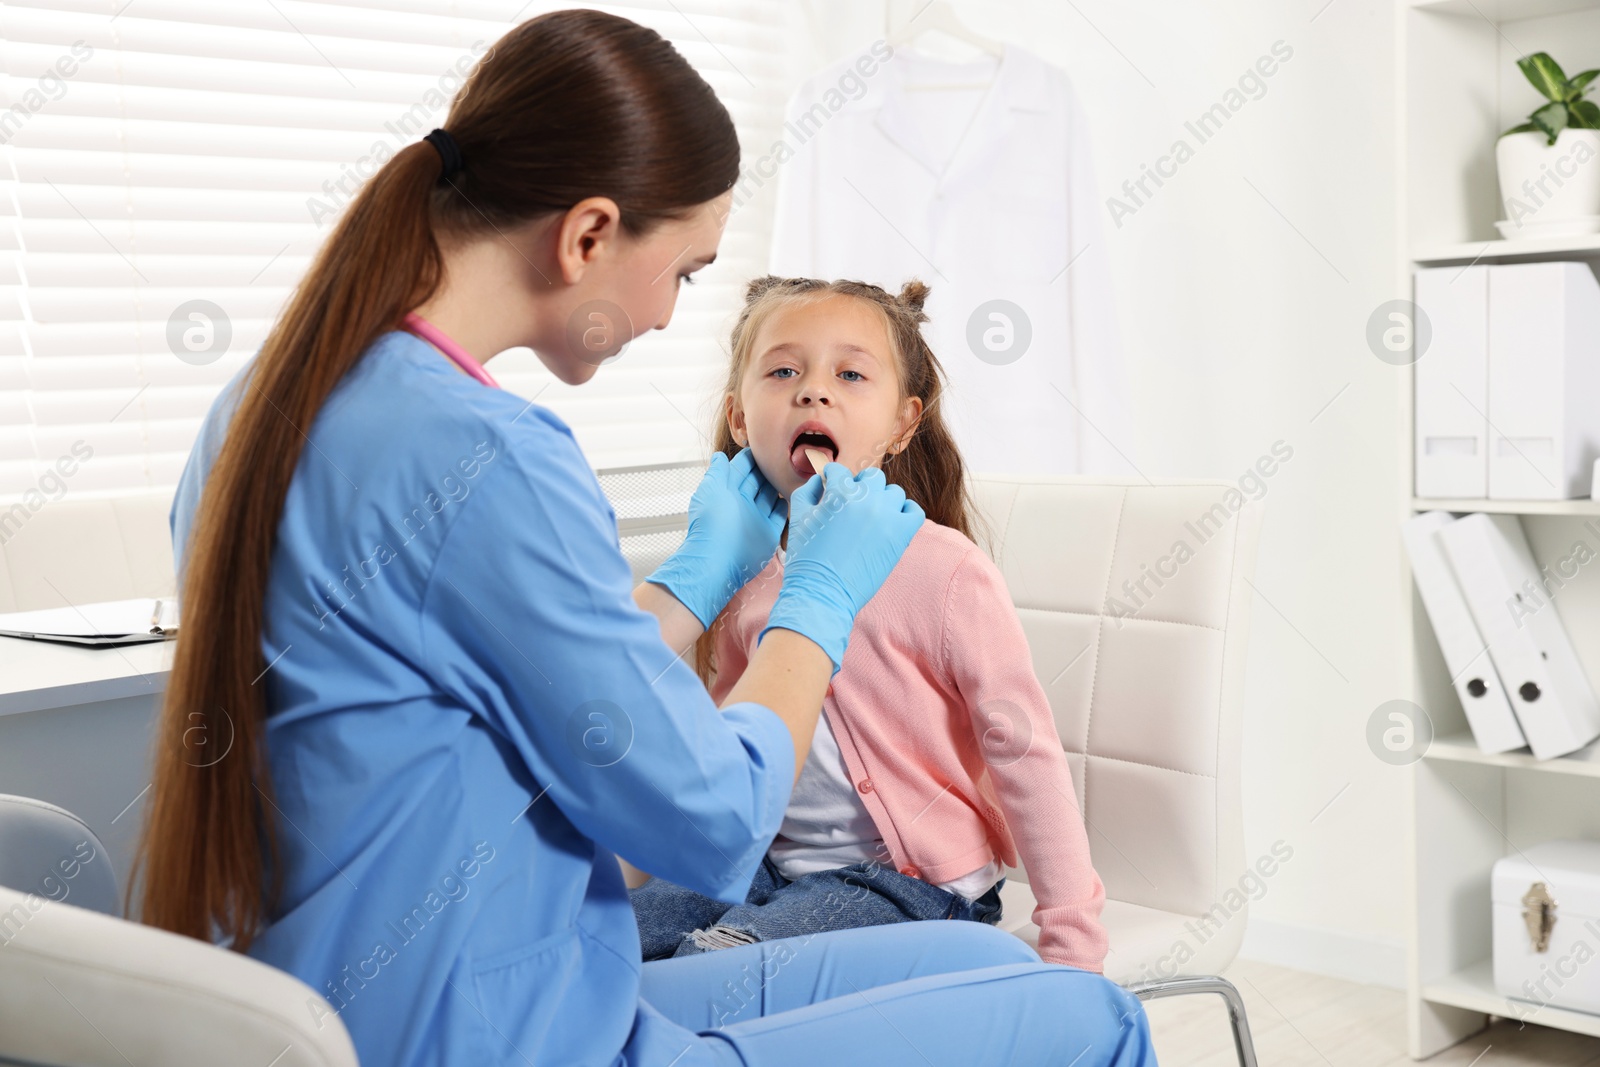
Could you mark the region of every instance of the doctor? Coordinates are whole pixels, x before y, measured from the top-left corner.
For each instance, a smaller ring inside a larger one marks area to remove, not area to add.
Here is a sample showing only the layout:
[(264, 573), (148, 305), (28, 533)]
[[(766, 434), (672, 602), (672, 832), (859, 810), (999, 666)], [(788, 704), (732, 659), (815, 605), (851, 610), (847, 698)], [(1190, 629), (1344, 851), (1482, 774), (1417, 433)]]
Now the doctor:
[[(307, 1019), (344, 1022), (365, 1065), (577, 1065), (1154, 1063), (1139, 1002), (1097, 974), (1044, 964), (1020, 941), (979, 923), (918, 923), (779, 941), (644, 966), (617, 858), (730, 903), (740, 900), (778, 824), (857, 610), (876, 592), (923, 517), (878, 471), (830, 466), (785, 504), (743, 456), (715, 461), (694, 495), (684, 548), (634, 592), (612, 513), (567, 427), (551, 413), (498, 390), (484, 364), (495, 352), (525, 344), (564, 382), (583, 383), (595, 372), (567, 328), (605, 300), (639, 327), (666, 327), (680, 282), (714, 258), (739, 160), (733, 124), (706, 84), (655, 32), (595, 11), (563, 11), (522, 23), (493, 47), (457, 97), (443, 130), (399, 152), (362, 189), (313, 263), (253, 362), (218, 398), (184, 474), (173, 516), (186, 619), (157, 736), (155, 778), (138, 855), (143, 921), (248, 953), (308, 983)], [(755, 658), (721, 710), (677, 655), (773, 552), (786, 517), (793, 527), (783, 589)]]

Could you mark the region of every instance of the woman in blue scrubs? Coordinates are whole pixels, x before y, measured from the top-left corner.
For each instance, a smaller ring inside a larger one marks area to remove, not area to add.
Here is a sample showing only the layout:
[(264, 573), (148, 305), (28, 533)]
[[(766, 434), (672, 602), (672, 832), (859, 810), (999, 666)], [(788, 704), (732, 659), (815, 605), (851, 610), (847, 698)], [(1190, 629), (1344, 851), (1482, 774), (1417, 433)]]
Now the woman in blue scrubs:
[[(979, 923), (915, 923), (771, 942), (645, 965), (617, 858), (731, 904), (741, 900), (780, 820), (853, 621), (922, 522), (921, 510), (873, 469), (856, 476), (837, 464), (783, 502), (744, 456), (716, 459), (695, 494), (684, 547), (636, 591), (619, 548), (615, 518), (569, 430), (553, 413), (499, 390), (483, 364), (498, 351), (528, 345), (558, 378), (576, 385), (637, 329), (666, 327), (681, 280), (714, 258), (739, 168), (733, 125), (706, 85), (657, 34), (610, 15), (569, 10), (525, 22), (494, 46), (458, 96), (443, 130), (399, 152), (366, 184), (318, 255), (253, 362), (218, 396), (186, 469), (172, 515), (186, 617), (161, 721), (137, 870), (143, 921), (243, 951), (308, 983), (307, 1020), (344, 1023), (364, 1064), (744, 1065), (917, 1063), (1153, 1064), (1139, 1002), (1099, 975), (1044, 963), (1021, 941)], [(680, 656), (744, 581), (767, 562), (787, 519), (792, 531), (782, 591), (755, 657), (720, 710)]]

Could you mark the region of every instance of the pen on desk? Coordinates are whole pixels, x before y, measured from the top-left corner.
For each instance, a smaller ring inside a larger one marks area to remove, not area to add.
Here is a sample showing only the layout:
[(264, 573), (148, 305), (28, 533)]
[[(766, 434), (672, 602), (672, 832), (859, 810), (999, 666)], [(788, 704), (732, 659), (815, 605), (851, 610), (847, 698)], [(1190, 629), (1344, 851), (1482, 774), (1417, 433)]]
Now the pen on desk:
[(150, 622), (150, 633), (155, 634), (161, 634), (163, 631), (159, 623), (162, 604), (161, 599), (156, 599), (154, 605)]

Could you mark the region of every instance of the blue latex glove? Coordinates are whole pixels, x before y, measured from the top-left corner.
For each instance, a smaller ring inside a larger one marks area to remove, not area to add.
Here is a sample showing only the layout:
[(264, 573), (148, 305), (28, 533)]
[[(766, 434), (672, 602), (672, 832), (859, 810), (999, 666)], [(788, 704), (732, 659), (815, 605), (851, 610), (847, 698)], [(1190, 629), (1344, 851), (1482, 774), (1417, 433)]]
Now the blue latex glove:
[(645, 580), (666, 587), (707, 628), (735, 593), (765, 567), (775, 553), (786, 517), (783, 500), (761, 474), (748, 447), (731, 459), (718, 451), (690, 500), (687, 533), (681, 547)]
[(816, 474), (792, 494), (789, 504), (789, 528), (783, 584), (761, 635), (776, 627), (796, 631), (813, 640), (828, 654), (837, 673), (857, 614), (884, 582), (924, 520), (924, 512), (899, 486), (887, 485), (882, 470), (870, 466), (854, 476), (844, 464), (827, 463), (820, 478)]

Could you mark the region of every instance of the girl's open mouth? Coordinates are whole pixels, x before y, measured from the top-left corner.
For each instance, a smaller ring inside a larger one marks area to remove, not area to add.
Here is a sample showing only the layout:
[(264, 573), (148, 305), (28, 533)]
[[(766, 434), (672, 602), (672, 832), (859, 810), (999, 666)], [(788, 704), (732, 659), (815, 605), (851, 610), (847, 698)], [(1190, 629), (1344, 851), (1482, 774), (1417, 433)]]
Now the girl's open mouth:
[(822, 473), (814, 468), (807, 454), (807, 449), (816, 449), (826, 452), (832, 460), (837, 460), (838, 448), (832, 437), (819, 428), (804, 426), (791, 443), (790, 463), (796, 474), (808, 479), (813, 473)]

